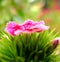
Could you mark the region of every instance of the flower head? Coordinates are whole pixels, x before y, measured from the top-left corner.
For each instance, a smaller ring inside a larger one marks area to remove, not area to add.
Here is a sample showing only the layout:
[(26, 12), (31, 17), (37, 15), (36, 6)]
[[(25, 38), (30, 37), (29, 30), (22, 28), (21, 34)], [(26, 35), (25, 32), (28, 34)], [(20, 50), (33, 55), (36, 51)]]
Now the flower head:
[(22, 31), (22, 27), (14, 22), (9, 22), (6, 27), (5, 30), (5, 31), (14, 36), (14, 35), (18, 35), (16, 34), (19, 30), (19, 35)]
[(26, 22), (20, 25), (15, 23), (16, 22), (9, 22), (7, 25), (5, 29), (5, 31), (14, 36), (14, 35), (18, 35), (22, 33), (27, 33), (40, 32), (44, 30), (48, 30), (49, 28), (47, 25), (46, 27), (44, 21), (38, 22), (34, 22), (31, 20), (26, 20)]
[(38, 22), (34, 22), (31, 20), (27, 20), (23, 25), (24, 29), (25, 28), (24, 32), (31, 33), (36, 32), (40, 32), (44, 30), (48, 30), (49, 28), (47, 25), (46, 27), (44, 21)]

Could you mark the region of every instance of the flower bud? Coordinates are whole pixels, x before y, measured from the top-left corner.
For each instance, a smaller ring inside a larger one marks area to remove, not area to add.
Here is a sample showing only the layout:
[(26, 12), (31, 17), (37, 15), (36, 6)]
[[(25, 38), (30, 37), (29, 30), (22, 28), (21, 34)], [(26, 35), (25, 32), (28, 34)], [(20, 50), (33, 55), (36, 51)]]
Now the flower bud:
[(53, 49), (57, 47), (59, 43), (60, 39), (59, 36), (57, 39), (56, 37), (53, 41), (52, 45)]

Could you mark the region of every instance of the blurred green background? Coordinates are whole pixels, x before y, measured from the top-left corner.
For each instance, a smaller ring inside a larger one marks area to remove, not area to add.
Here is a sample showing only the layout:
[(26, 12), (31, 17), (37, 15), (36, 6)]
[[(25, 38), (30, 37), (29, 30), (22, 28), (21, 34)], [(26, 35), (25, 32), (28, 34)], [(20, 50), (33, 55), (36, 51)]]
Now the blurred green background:
[(33, 19), (31, 20), (37, 21), (44, 20), (48, 26), (49, 25), (50, 25), (50, 29), (56, 28), (56, 31), (60, 32), (60, 0), (0, 0), (0, 30), (4, 29), (7, 22), (12, 21), (14, 21), (18, 23), (22, 23), (26, 20), (29, 19)]

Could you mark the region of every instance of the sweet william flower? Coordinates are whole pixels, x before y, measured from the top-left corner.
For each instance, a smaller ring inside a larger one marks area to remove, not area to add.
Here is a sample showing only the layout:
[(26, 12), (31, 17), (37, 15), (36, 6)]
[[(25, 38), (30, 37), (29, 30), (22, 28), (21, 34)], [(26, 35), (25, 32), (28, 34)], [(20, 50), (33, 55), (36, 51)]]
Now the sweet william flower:
[(45, 25), (44, 21), (36, 22), (31, 21), (33, 20), (27, 20), (23, 25), (24, 29), (25, 28), (24, 32), (27, 33), (40, 32), (44, 30), (48, 30), (49, 28), (49, 26), (45, 26)]
[(11, 35), (13, 36), (18, 35), (22, 33), (29, 33), (40, 32), (44, 30), (48, 30), (49, 28), (49, 26), (45, 26), (45, 25), (44, 21), (36, 22), (31, 21), (33, 20), (26, 20), (26, 22), (20, 25), (14, 22), (9, 22), (6, 27), (5, 30), (7, 32)]
[(5, 29), (6, 32), (13, 36), (16, 35), (20, 34), (21, 32), (22, 34), (22, 27), (14, 22), (11, 22), (7, 23), (7, 25)]

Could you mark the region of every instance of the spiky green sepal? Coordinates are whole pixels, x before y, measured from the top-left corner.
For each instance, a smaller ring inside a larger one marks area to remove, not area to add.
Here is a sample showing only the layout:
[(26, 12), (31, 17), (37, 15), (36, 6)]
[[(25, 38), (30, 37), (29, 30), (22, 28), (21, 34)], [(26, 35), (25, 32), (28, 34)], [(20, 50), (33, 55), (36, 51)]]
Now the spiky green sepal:
[(24, 33), (20, 35), (16, 36), (13, 37), (4, 32), (1, 32), (0, 35), (0, 61), (3, 62), (59, 62), (59, 59), (60, 55), (58, 54), (56, 54), (57, 49), (57, 45), (54, 49), (53, 46), (55, 45), (52, 45), (52, 40), (58, 36), (58, 33), (54, 34), (53, 35), (54, 30), (50, 31), (52, 32), (46, 31), (38, 33), (26, 34), (24, 34)]

